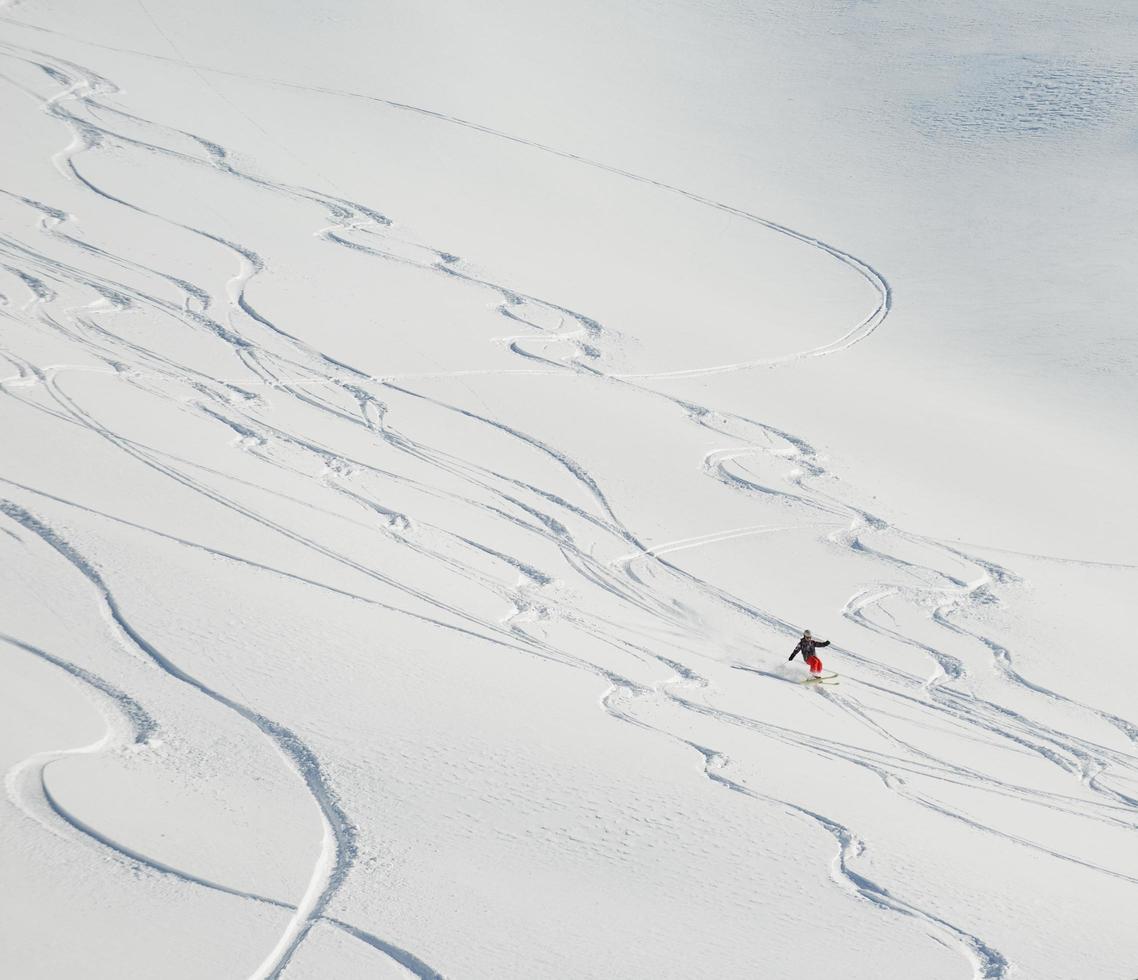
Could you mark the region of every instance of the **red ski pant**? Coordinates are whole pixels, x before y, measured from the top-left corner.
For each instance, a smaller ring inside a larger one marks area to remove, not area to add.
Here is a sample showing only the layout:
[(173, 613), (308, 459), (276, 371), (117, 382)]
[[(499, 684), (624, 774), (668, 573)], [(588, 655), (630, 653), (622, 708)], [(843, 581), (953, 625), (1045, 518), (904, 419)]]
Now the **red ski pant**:
[(809, 667), (812, 674), (819, 674), (823, 671), (823, 666), (821, 661), (817, 655), (812, 655), (806, 659), (806, 662)]

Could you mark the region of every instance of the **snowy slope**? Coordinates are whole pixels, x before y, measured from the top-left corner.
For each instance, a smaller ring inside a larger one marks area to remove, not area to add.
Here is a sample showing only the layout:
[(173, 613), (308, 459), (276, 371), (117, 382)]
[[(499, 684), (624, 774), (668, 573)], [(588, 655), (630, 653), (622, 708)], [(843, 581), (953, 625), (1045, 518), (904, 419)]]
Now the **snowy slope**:
[[(1138, 938), (1122, 925), (1138, 894), (1138, 675), (1124, 618), (1138, 587), (1138, 352), (1134, 228), (1138, 210), (1138, 27), (1111, 3), (961, 4), (940, 12), (904, 4), (359, 4), (95, 4), (27, 0), (0, 7), (0, 114), (8, 137), (0, 187), (0, 750), (5, 776), (0, 853), (0, 975), (23, 978), (706, 977), (1133, 978)], [(841, 683), (807, 688), (787, 656), (804, 626), (833, 641), (822, 657)]]

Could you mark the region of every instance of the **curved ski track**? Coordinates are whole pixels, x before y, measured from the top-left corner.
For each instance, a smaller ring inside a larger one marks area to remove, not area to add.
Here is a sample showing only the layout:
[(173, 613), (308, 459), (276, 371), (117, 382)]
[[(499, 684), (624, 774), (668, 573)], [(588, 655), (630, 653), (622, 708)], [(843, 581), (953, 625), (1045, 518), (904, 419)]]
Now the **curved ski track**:
[[(1012, 572), (957, 547), (903, 531), (817, 485), (828, 475), (807, 441), (761, 422), (686, 402), (649, 387), (652, 380), (747, 369), (840, 352), (870, 336), (890, 313), (893, 291), (866, 261), (805, 233), (690, 191), (439, 112), (366, 95), (265, 79), (259, 81), (377, 103), (568, 159), (757, 224), (834, 259), (866, 282), (876, 297), (870, 311), (836, 340), (789, 356), (648, 375), (606, 373), (602, 367), (609, 328), (582, 314), (481, 278), (453, 254), (402, 238), (388, 215), (365, 204), (242, 171), (225, 148), (203, 137), (132, 114), (111, 103), (115, 84), (72, 61), (4, 42), (0, 55), (43, 73), (55, 94), (16, 85), (73, 133), (72, 143), (53, 158), (59, 171), (94, 198), (222, 251), (240, 271), (220, 287), (99, 248), (71, 230), (74, 218), (64, 210), (5, 189), (7, 199), (37, 216), (38, 243), (0, 235), (0, 262), (30, 296), (21, 306), (5, 291), (0, 318), (38, 326), (104, 364), (107, 375), (152, 393), (189, 386), (199, 395), (189, 409), (223, 427), (264, 464), (306, 474), (319, 462), (323, 488), (358, 505), (359, 523), (491, 591), (513, 611), (500, 622), (489, 621), (251, 510), (215, 487), (223, 475), (114, 431), (66, 390), (67, 366), (34, 364), (12, 349), (0, 351), (16, 373), (0, 382), (0, 393), (63, 424), (87, 428), (133, 459), (206, 500), (380, 584), (400, 602), (380, 601), (307, 579), (300, 581), (520, 653), (588, 672), (608, 684), (600, 704), (613, 717), (673, 739), (699, 754), (708, 781), (821, 827), (837, 845), (831, 871), (835, 883), (882, 911), (919, 921), (932, 937), (959, 950), (978, 978), (1007, 977), (1009, 960), (980, 937), (897, 896), (855, 867), (870, 845), (843, 823), (792, 801), (772, 798), (727, 775), (727, 756), (637, 716), (644, 702), (751, 730), (865, 768), (906, 800), (979, 830), (1116, 877), (1116, 873), (976, 822), (907, 786), (905, 774), (923, 775), (1133, 830), (1138, 824), (1138, 801), (1102, 782), (1109, 769), (1138, 775), (1138, 757), (1075, 737), (960, 688), (970, 669), (959, 657), (895, 628), (890, 602), (921, 610), (944, 636), (964, 637), (1019, 691), (1099, 717), (1137, 743), (1138, 725), (1032, 683), (1014, 668), (1010, 651), (960, 624), (961, 615), (1017, 583)], [(501, 340), (526, 363), (517, 373), (559, 374), (622, 387), (722, 437), (726, 447), (704, 459), (704, 472), (736, 492), (774, 501), (829, 532), (829, 544), (860, 556), (873, 578), (843, 610), (852, 625), (910, 647), (934, 671), (927, 678), (842, 648), (868, 690), (1035, 753), (1085, 786), (1100, 802), (1008, 784), (903, 742), (849, 694), (821, 690), (817, 694), (892, 744), (894, 752), (872, 752), (716, 708), (705, 700), (711, 684), (681, 658), (704, 657), (689, 609), (706, 602), (778, 636), (793, 637), (797, 627), (664, 559), (669, 553), (747, 535), (778, 532), (782, 526), (756, 525), (647, 548), (613, 510), (599, 481), (569, 455), (516, 427), (408, 387), (420, 376), (378, 378), (318, 351), (255, 309), (246, 287), (268, 264), (252, 247), (151, 211), (101, 186), (83, 167), (83, 156), (107, 147), (162, 163), (207, 169), (280, 198), (321, 208), (329, 222), (317, 232), (327, 244), (459, 281), (480, 300), (489, 293), (515, 333)], [(356, 857), (355, 829), (313, 751), (294, 731), (183, 670), (136, 631), (95, 562), (33, 511), (31, 496), (277, 575), (294, 575), (7, 480), (10, 495), (0, 510), (86, 580), (128, 655), (140, 656), (201, 696), (223, 706), (273, 743), (305, 786), (324, 822), (324, 838), (305, 893), (296, 903), (241, 892), (150, 859), (70, 815), (47, 791), (42, 772), (59, 753), (34, 756), (8, 774), (9, 793), (29, 814), (129, 862), (180, 881), (288, 910), (291, 921), (254, 976), (278, 977), (313, 926), (323, 922), (366, 943), (423, 979), (441, 976), (416, 955), (333, 916), (330, 908)], [(612, 621), (551, 587), (557, 576), (495, 546), (387, 508), (367, 483), (392, 483), (490, 514), (514, 531), (553, 545), (584, 588), (599, 589), (654, 624), (650, 629)], [(586, 505), (518, 476), (419, 441), (397, 427), (397, 411), (420, 401), (514, 441), (568, 476)], [(261, 413), (256, 384), (283, 394), (337, 425), (362, 429), (392, 451), (450, 477), (447, 490), (274, 425)], [(174, 329), (211, 337), (257, 384), (212, 377), (114, 330), (116, 314), (139, 309)], [(3, 642), (61, 668), (103, 700), (109, 734), (78, 752), (103, 751), (117, 741), (145, 744), (158, 727), (146, 708), (93, 673), (13, 637)], [(556, 618), (610, 650), (611, 659), (596, 664), (526, 628), (541, 618)], [(505, 565), (520, 577), (515, 587), (484, 571), (487, 558)], [(630, 678), (646, 668), (664, 668), (668, 678), (650, 685)], [(625, 557), (608, 562), (595, 557), (597, 542), (619, 546)], [(924, 553), (922, 563), (890, 554), (889, 545)], [(637, 570), (646, 564), (655, 571), (650, 582)]]

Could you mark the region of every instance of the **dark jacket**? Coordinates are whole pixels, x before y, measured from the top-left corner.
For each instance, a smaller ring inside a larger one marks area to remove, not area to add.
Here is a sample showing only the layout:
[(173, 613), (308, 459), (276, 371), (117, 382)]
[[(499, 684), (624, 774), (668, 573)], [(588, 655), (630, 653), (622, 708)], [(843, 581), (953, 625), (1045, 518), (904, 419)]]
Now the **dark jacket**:
[(788, 659), (792, 661), (797, 654), (801, 653), (804, 660), (809, 660), (814, 654), (816, 647), (824, 647), (829, 645), (830, 641), (822, 641), (812, 638), (808, 639), (803, 636), (799, 641)]

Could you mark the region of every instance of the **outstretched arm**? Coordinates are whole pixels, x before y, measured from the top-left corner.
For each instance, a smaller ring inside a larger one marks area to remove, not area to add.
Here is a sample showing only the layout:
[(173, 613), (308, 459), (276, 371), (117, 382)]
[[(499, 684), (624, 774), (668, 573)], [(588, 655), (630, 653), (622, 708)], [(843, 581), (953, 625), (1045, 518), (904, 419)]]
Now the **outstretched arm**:
[(793, 661), (796, 655), (800, 652), (801, 648), (801, 640), (796, 646), (788, 659), (789, 661)]
[(825, 641), (817, 641), (815, 644), (816, 647), (824, 647), (829, 646), (831, 641), (827, 640)]

